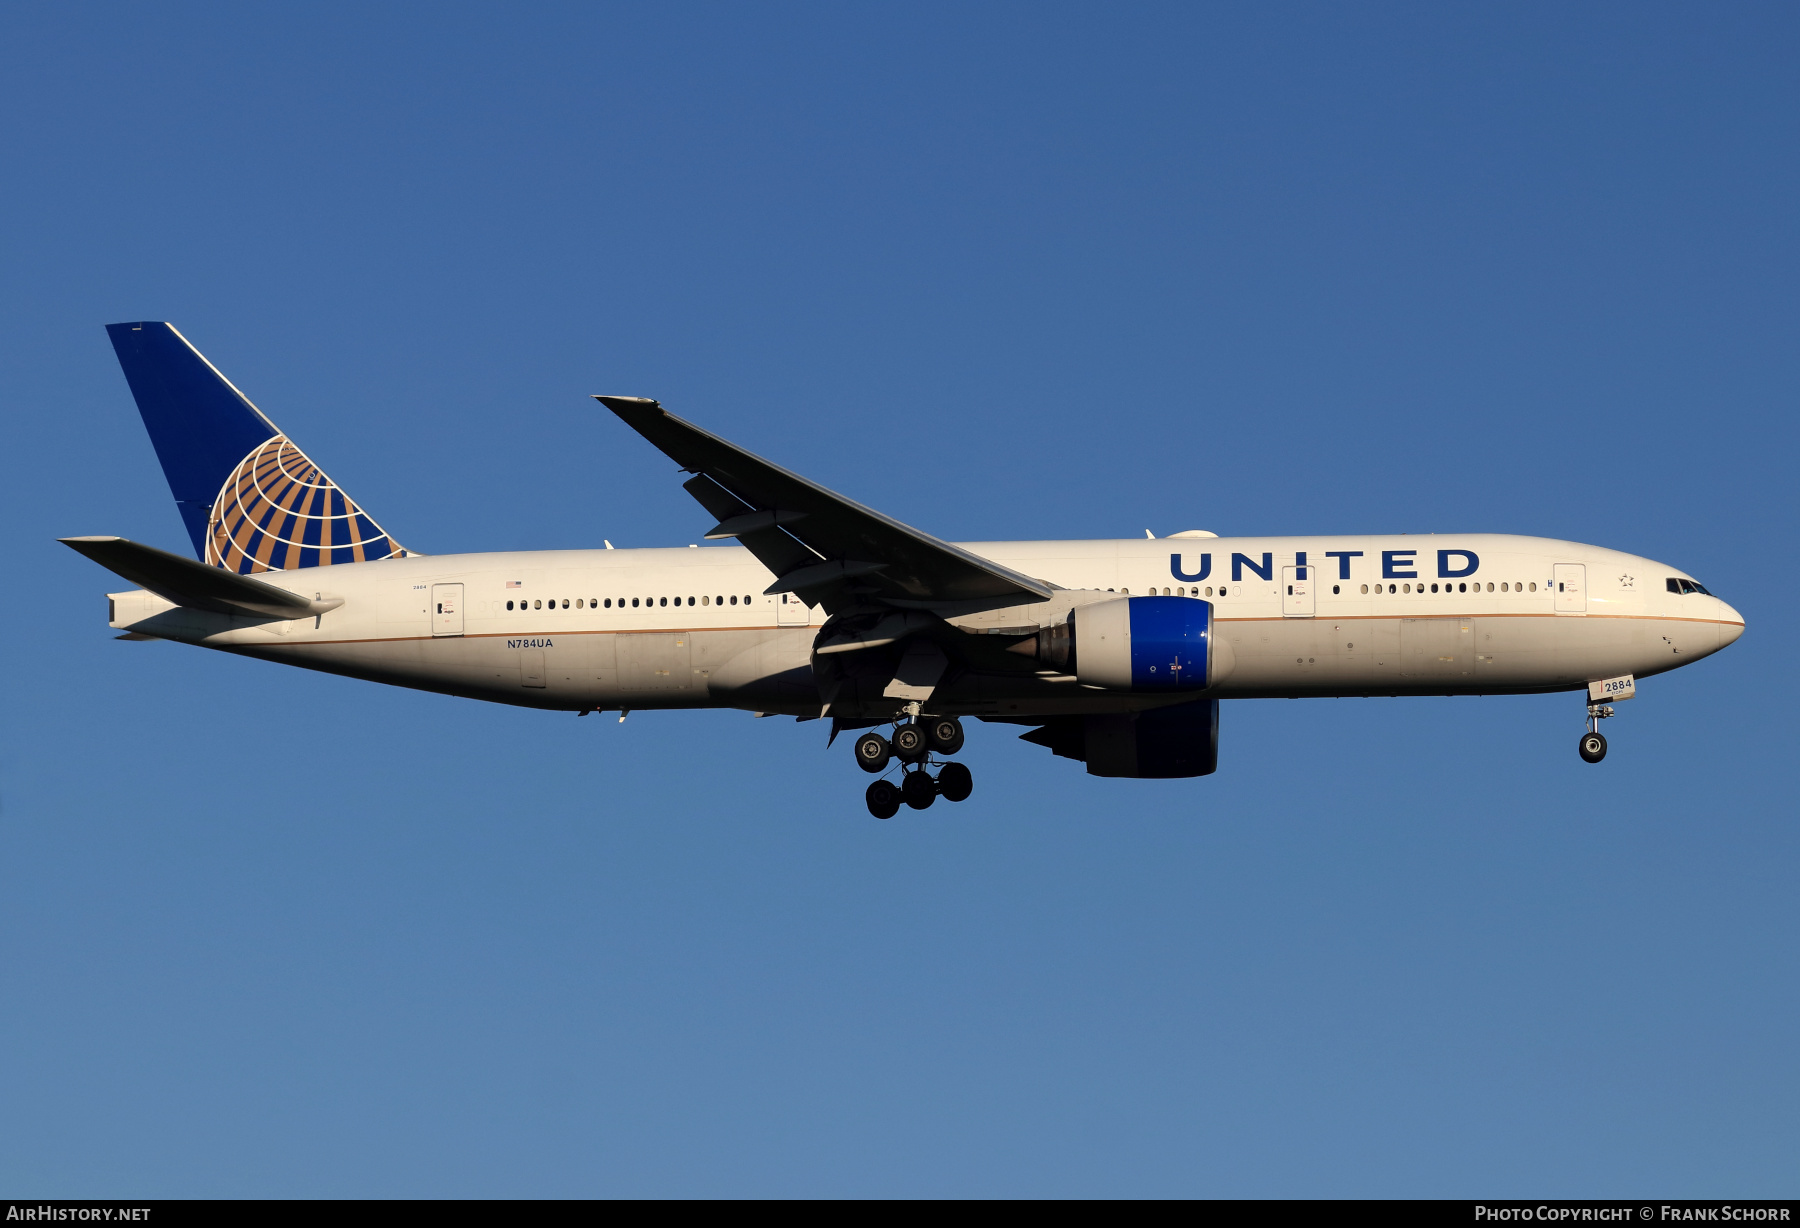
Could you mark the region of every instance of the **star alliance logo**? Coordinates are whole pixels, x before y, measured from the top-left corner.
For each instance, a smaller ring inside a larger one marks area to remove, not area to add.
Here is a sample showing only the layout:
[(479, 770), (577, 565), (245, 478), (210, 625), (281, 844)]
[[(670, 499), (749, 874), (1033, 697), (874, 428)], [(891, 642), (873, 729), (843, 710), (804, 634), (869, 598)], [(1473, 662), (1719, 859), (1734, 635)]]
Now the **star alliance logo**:
[(1634, 577), (1628, 574), (1622, 574), (1619, 581), (1621, 589), (1633, 589)]

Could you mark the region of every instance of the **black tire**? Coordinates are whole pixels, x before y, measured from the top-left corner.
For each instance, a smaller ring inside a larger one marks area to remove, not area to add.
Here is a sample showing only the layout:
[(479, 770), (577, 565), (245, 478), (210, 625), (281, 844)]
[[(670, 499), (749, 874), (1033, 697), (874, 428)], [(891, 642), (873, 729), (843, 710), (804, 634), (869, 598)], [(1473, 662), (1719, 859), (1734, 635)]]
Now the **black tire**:
[(937, 795), (937, 784), (923, 769), (906, 773), (899, 791), (902, 800), (909, 806), (917, 810), (924, 810), (931, 806)]
[(891, 818), (897, 813), (901, 803), (900, 790), (890, 781), (882, 779), (871, 783), (865, 794), (866, 803), (870, 813), (877, 819), (885, 820)]
[(952, 717), (933, 717), (926, 722), (926, 733), (931, 750), (941, 754), (950, 755), (957, 753), (964, 745), (964, 732), (959, 719)]
[(893, 753), (893, 749), (887, 740), (876, 733), (870, 732), (859, 737), (854, 744), (854, 755), (859, 766), (868, 773), (881, 773), (888, 765)]
[(1582, 734), (1578, 748), (1581, 759), (1589, 763), (1598, 763), (1603, 760), (1607, 752), (1607, 742), (1603, 735), (1596, 732)]
[(937, 778), (938, 791), (949, 802), (960, 802), (965, 800), (971, 795), (973, 786), (972, 775), (968, 767), (960, 762), (951, 762), (943, 766)]
[(914, 763), (925, 757), (928, 748), (927, 737), (924, 727), (916, 722), (908, 722), (897, 726), (892, 742), (894, 755), (906, 763)]

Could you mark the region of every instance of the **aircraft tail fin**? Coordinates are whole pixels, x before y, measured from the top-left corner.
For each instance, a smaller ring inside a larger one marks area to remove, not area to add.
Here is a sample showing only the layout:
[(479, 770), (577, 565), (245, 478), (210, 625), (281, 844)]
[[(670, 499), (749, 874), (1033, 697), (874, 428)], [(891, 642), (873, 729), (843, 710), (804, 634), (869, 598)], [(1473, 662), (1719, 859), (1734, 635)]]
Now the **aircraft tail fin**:
[(158, 322), (108, 324), (108, 332), (199, 559), (242, 575), (402, 556), (407, 553), (170, 324)]

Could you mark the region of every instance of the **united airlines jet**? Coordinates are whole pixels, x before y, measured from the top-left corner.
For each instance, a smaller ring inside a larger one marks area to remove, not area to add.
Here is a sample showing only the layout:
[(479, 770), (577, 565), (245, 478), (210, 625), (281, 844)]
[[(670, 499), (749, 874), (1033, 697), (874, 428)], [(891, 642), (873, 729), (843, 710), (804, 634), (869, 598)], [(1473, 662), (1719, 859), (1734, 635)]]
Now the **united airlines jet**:
[(170, 640), (373, 681), (506, 704), (579, 713), (717, 707), (830, 721), (830, 734), (864, 730), (852, 746), (875, 817), (970, 797), (973, 775), (959, 760), (966, 718), (1025, 728), (1022, 737), (1103, 777), (1194, 778), (1216, 770), (1221, 699), (1582, 692), (1587, 706), (1579, 755), (1597, 764), (1607, 751), (1597, 723), (1644, 678), (1694, 662), (1736, 641), (1744, 619), (1684, 571), (1646, 558), (1566, 541), (1494, 534), (1226, 538), (1195, 529), (1156, 539), (954, 543), (935, 538), (762, 459), (636, 396), (595, 399), (693, 476), (683, 486), (712, 520), (707, 547), (426, 555), (404, 548), (167, 322), (113, 324), (107, 329), (192, 541), (193, 559), (113, 536), (61, 539), (136, 587), (108, 595), (111, 625), (127, 640)]

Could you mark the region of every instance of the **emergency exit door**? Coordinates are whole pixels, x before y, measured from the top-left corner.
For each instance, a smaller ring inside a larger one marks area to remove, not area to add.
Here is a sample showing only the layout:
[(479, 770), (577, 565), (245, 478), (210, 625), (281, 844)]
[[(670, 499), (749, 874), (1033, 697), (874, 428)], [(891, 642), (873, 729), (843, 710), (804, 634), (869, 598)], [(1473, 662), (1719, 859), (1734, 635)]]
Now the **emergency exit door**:
[(1554, 596), (1554, 609), (1556, 613), (1585, 613), (1587, 602), (1585, 590), (1585, 566), (1580, 564), (1555, 564), (1553, 568)]
[(464, 632), (462, 606), (463, 584), (433, 584), (431, 592), (432, 614), (432, 636), (462, 636)]
[(1312, 617), (1315, 613), (1314, 579), (1316, 575), (1316, 568), (1310, 566), (1287, 566), (1282, 569), (1282, 610), (1284, 617)]

